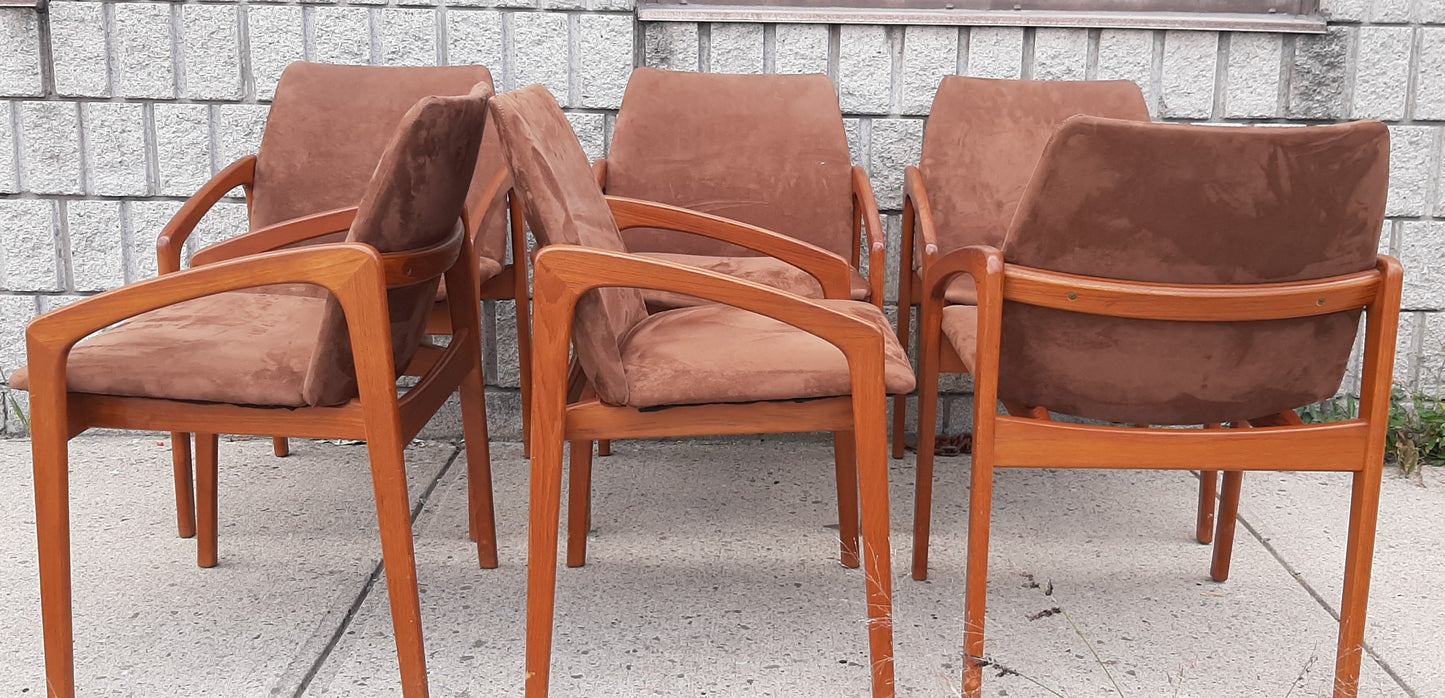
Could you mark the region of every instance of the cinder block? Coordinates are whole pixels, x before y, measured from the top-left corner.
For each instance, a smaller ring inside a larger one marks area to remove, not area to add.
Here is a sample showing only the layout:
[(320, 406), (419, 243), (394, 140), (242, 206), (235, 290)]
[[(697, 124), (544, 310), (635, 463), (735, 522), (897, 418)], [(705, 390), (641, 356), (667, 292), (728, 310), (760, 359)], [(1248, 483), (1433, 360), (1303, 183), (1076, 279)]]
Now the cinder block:
[(302, 7), (251, 5), (247, 7), (247, 21), (251, 74), (257, 99), (268, 101), (273, 98), (276, 86), (286, 66), (305, 57), (305, 42)]
[(956, 27), (909, 26), (905, 29), (902, 72), (902, 91), (900, 111), (905, 114), (927, 114), (932, 104), (934, 95), (942, 78), (957, 72), (958, 62), (959, 31)]
[(646, 66), (663, 69), (695, 71), (699, 69), (699, 40), (697, 24), (678, 22), (657, 22), (644, 24), (644, 61)]
[(215, 109), (218, 139), (219, 163), (222, 168), (247, 155), (253, 155), (258, 153), (269, 109), (266, 105), (236, 104), (238, 105), (218, 105)]
[(924, 122), (919, 119), (890, 119), (880, 118), (872, 120), (870, 131), (870, 152), (867, 166), (880, 209), (894, 211), (902, 208), (903, 171), (908, 165), (917, 165), (920, 155)]
[(0, 257), (3, 261), (4, 288), (11, 291), (28, 292), (51, 292), (64, 290), (58, 265), (57, 227), (56, 202), (51, 200), (15, 199), (0, 200)]
[(1356, 71), (1351, 118), (1404, 119), (1410, 67), (1410, 57), (1413, 40), (1413, 29), (1409, 27), (1367, 27), (1360, 27), (1356, 63)]
[(1391, 126), (1390, 131), (1391, 150), (1390, 159), (1389, 194), (1386, 210), (1387, 216), (1419, 216), (1428, 214), (1432, 165), (1440, 158), (1440, 138), (1439, 129), (1425, 126)]
[(1041, 28), (1035, 30), (1034, 42), (1033, 77), (1038, 80), (1082, 80), (1086, 78), (1088, 57), (1088, 30), (1063, 28)]
[(1405, 269), (1402, 305), (1405, 310), (1428, 310), (1435, 311), (1445, 309), (1445, 221), (1404, 221), (1402, 229), (1399, 258)]
[(633, 21), (631, 17), (619, 15), (582, 14), (577, 20), (579, 54), (576, 67), (580, 85), (580, 106), (590, 108), (619, 109), (633, 66)]
[(145, 136), (144, 110), (141, 104), (92, 102), (82, 104), (88, 181), (87, 193), (108, 196), (142, 196), (149, 193)]
[(635, 4), (634, 0), (587, 0), (587, 9), (595, 11), (607, 11), (630, 12), (635, 9)]
[(21, 131), (21, 160), (24, 188), (30, 192), (44, 194), (82, 194), (81, 165), (81, 154), (77, 105), (72, 102), (50, 101), (18, 102)]
[(235, 100), (242, 96), (239, 45), (239, 25), (238, 12), (236, 6), (214, 5), (185, 5), (182, 9), (183, 58), (182, 65), (182, 78), (183, 94), (190, 99)]
[(1421, 40), (1417, 66), (1414, 118), (1418, 120), (1445, 120), (1445, 28), (1428, 27), (1420, 30)]
[(13, 110), (10, 102), (0, 101), (0, 193), (13, 193), (19, 191), (17, 163), (15, 158), (13, 118)]
[(567, 117), (581, 144), (588, 158), (593, 160), (606, 156), (606, 139), (604, 115), (595, 113), (568, 113)]
[(72, 290), (84, 293), (106, 291), (123, 285), (125, 280), (124, 242), (120, 201), (71, 201), (66, 203), (66, 230), (69, 244)]
[(219, 202), (211, 208), (197, 225), (187, 245), (189, 251), (193, 252), (244, 233), (249, 230), (249, 222), (245, 204), (234, 202)]
[(1213, 112), (1218, 44), (1218, 34), (1213, 32), (1171, 31), (1165, 33), (1162, 67), (1162, 81), (1159, 111), (1161, 115), (1167, 117), (1201, 119), (1209, 118)]
[(63, 96), (105, 97), (110, 95), (110, 87), (106, 67), (108, 59), (102, 2), (55, 2), (49, 6), (51, 35), (52, 59), (57, 93)]
[(1003, 79), (1019, 79), (1022, 74), (1023, 52), (1023, 29), (1015, 27), (974, 27), (969, 30), (967, 71), (970, 76)]
[(36, 13), (32, 11), (9, 10), (0, 12), (0, 96), (38, 96), (42, 94), (39, 41), (39, 26)]
[(446, 4), (451, 6), (470, 7), (507, 8), (537, 8), (539, 5), (539, 0), (445, 0)]
[(828, 73), (829, 29), (827, 25), (807, 24), (779, 24), (775, 26), (774, 43), (774, 72), (781, 74)]
[(891, 108), (892, 65), (893, 42), (886, 27), (862, 25), (844, 25), (839, 28), (840, 33), (837, 83), (842, 111), (851, 114), (888, 114)]
[(154, 107), (158, 181), (158, 193), (170, 196), (191, 196), (212, 176), (210, 106), (197, 104), (175, 104), (157, 103)]
[(1347, 59), (1350, 29), (1345, 27), (1331, 27), (1327, 33), (1318, 35), (1298, 35), (1294, 38), (1295, 52), (1292, 66), (1287, 116), (1294, 118), (1329, 119), (1342, 117), (1346, 112), (1344, 92), (1347, 75)]
[(513, 76), (514, 83), (510, 88), (539, 84), (544, 85), (563, 106), (570, 106), (569, 83), (569, 32), (567, 15), (563, 13), (531, 13), (524, 12), (507, 15), (512, 24)]
[(844, 118), (844, 131), (849, 144), (851, 162), (856, 165), (866, 165), (867, 159), (866, 149), (862, 137), (862, 120), (855, 118)]
[(1445, 24), (1445, 0), (1416, 0), (1414, 14), (1414, 21), (1423, 24)]
[(429, 66), (438, 64), (436, 12), (429, 9), (408, 9), (386, 8), (378, 11), (381, 53), (378, 61), (384, 65)]
[(713, 23), (710, 28), (709, 72), (716, 73), (755, 74), (763, 72), (763, 28), (761, 24), (751, 23), (731, 23), (725, 24)]
[(1157, 90), (1152, 80), (1154, 32), (1141, 30), (1122, 30), (1106, 29), (1101, 31), (1099, 36), (1097, 77), (1102, 80), (1121, 79), (1131, 80), (1140, 86), (1150, 107), (1151, 116), (1157, 114)]
[(1419, 353), (1410, 357), (1417, 368), (1417, 389), (1428, 396), (1437, 397), (1445, 394), (1445, 312), (1425, 312), (1416, 314), (1414, 331), (1422, 334)]
[(359, 7), (310, 7), (310, 55), (314, 61), (329, 63), (365, 65), (371, 63), (370, 38), (370, 10)]
[(157, 273), (156, 239), (181, 206), (181, 202), (160, 200), (122, 201), (122, 214), (124, 218), (125, 243), (130, 256), (126, 271), (126, 283), (133, 283), (155, 277)]
[(466, 65), (477, 64), (486, 66), (490, 69), (499, 92), (501, 91), (503, 46), (502, 31), (502, 16), (500, 12), (485, 10), (468, 10), (456, 9), (446, 12), (448, 63), (452, 65)]
[[(36, 301), (34, 296), (26, 295), (0, 295), (0, 316), (7, 320), (0, 323), (0, 382), (6, 382), (13, 371), (26, 365), (26, 352), (25, 327), (36, 315)], [(8, 414), (10, 409), (9, 405), (0, 402), (0, 406)], [(13, 391), (8, 394), (13, 396), (25, 394), (19, 391)], [(4, 225), (4, 219), (0, 219), (0, 225)], [(0, 201), (0, 206), (9, 202)]]
[(1367, 21), (1371, 23), (1401, 23), (1411, 21), (1413, 0), (1374, 0), (1370, 4), (1370, 10)]
[(1372, 0), (1320, 0), (1319, 5), (1321, 14), (1328, 20), (1338, 22), (1357, 22), (1365, 20)]
[(113, 3), (109, 8), (112, 14), (117, 96), (129, 98), (171, 99), (176, 96), (172, 44), (171, 3)]
[(492, 334), (492, 339), (495, 346), (495, 368), (489, 377), (488, 385), (511, 388), (519, 388), (521, 381), (519, 364), (520, 358), (517, 341), (516, 306), (515, 301), (495, 301), (493, 305), (495, 316), (495, 328)]
[(1229, 46), (1224, 116), (1231, 118), (1270, 118), (1278, 116), (1281, 72), (1282, 38), (1275, 34), (1253, 33), (1233, 33), (1228, 35)]

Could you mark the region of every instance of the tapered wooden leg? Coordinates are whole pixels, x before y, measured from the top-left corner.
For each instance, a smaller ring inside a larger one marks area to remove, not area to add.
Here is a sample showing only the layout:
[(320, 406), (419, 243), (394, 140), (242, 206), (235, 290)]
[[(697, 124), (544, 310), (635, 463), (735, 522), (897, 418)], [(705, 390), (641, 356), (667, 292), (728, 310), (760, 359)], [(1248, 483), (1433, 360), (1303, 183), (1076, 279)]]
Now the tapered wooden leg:
[(854, 390), (854, 413), (857, 465), (859, 471), (865, 580), (867, 593), (872, 694), (874, 698), (892, 698), (895, 694), (893, 650), (892, 591), (888, 471), (888, 452), (886, 395), (869, 396), (855, 381)]
[(597, 455), (601, 457), (607, 457), (611, 455), (611, 440), (597, 440)]
[(965, 598), (963, 697), (968, 698), (980, 698), (983, 674), (984, 632), (987, 595), (988, 562), (993, 480), (994, 472), (991, 460), (992, 445), (975, 439), (972, 465)]
[[(34, 382), (31, 397), (32, 439), (31, 443), (36, 496), (36, 518), (46, 677), (49, 695), (53, 698), (73, 698), (75, 693), (68, 485), (68, 460), (64, 393), (42, 389), (35, 378)], [(33, 365), (35, 352), (32, 347), (31, 353)]]
[(385, 572), (404, 695), (408, 698), (426, 698), (428, 691), (411, 521), (411, 516), (405, 469), (403, 445), (395, 433), (377, 438), (369, 433), (368, 448), (370, 458)]
[(286, 457), (290, 455), (289, 440), (287, 437), (273, 437), (273, 452), (276, 457)]
[(481, 366), (476, 366), (461, 383), (460, 392), (467, 463), (468, 493), (468, 523), (469, 535), (477, 544), (479, 567), (492, 570), (498, 566), (493, 493), (484, 384)]
[(1340, 625), (1335, 674), (1334, 698), (1356, 698), (1364, 646), (1364, 635), (1381, 485), (1381, 466), (1378, 461), (1353, 475), (1350, 523), (1347, 544), (1344, 581), (1340, 613)]
[(580, 567), (585, 564), (588, 534), (590, 530), (591, 487), (592, 465), (592, 441), (574, 441), (570, 443), (568, 521), (567, 567)]
[(178, 535), (183, 538), (193, 538), (196, 534), (194, 491), (190, 442), (191, 434), (183, 432), (171, 432), (171, 450), (173, 461), (173, 474), (176, 503)]
[(841, 556), (842, 565), (849, 568), (857, 568), (859, 564), (858, 538), (859, 534), (858, 503), (858, 487), (855, 434), (850, 431), (836, 431), (834, 435), (834, 447)]
[(1200, 472), (1196, 530), (1196, 540), (1202, 544), (1210, 544), (1214, 539), (1215, 516), (1216, 506), (1216, 494), (1219, 475), (1218, 471), (1209, 470)]
[[(902, 459), (905, 454), (907, 394), (901, 394), (893, 397), (891, 457), (895, 459)], [(899, 291), (897, 338), (905, 354), (907, 354), (911, 338), (910, 325), (911, 307), (907, 288), (910, 284), (907, 277), (903, 277)], [(911, 266), (905, 261), (905, 267)]]
[(920, 371), (918, 375), (918, 439), (916, 453), (916, 480), (912, 577), (918, 581), (927, 580), (928, 554), (931, 520), (931, 502), (934, 474), (936, 426), (938, 399), (939, 329), (929, 327), (926, 323), (922, 327), (924, 336), (920, 348)]
[(525, 696), (529, 698), (545, 698), (548, 692), (555, 606), (556, 568), (562, 468), (562, 442), (556, 430), (549, 428), (549, 439), (538, 436), (533, 445), (529, 528)]
[(216, 567), (218, 560), (218, 434), (195, 433), (198, 535), (197, 540), (197, 565), (203, 568)]
[(1238, 513), (1239, 502), (1244, 474), (1242, 471), (1224, 471), (1223, 476), (1223, 483), (1220, 496), (1219, 511), (1214, 538), (1213, 560), (1211, 566), (1211, 576), (1215, 581), (1222, 582), (1228, 579), (1229, 574)]

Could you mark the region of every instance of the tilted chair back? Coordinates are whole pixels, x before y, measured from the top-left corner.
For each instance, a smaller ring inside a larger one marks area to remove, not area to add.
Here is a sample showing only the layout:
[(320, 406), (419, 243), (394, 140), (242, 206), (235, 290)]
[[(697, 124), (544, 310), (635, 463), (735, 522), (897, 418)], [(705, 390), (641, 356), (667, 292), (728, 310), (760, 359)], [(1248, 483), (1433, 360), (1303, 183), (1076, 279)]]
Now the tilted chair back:
[[(467, 95), (456, 97), (427, 97), (407, 111), (374, 171), (346, 240), (369, 244), (382, 253), (421, 249), (443, 242), (460, 224), (459, 218), (477, 162), (491, 88), (483, 83)], [(331, 297), (323, 316), (319, 337), (303, 390), (310, 404), (336, 404), (356, 395), (355, 375), (345, 319), (338, 301)], [(398, 376), (417, 351), (439, 281), (434, 280), (389, 291), (388, 298), (391, 321), (393, 356)]]
[[(1003, 246), (1005, 262), (1045, 270), (1121, 280), (1181, 284), (1258, 284), (1309, 280), (1373, 270), (1383, 220), (1389, 149), (1387, 128), (1375, 121), (1314, 128), (1236, 128), (1152, 124), (1077, 116), (1067, 121), (1047, 146)], [(1241, 421), (1307, 405), (1336, 394), (1358, 329), (1359, 310), (1292, 319), (1246, 322), (1184, 322), (1105, 317), (1010, 303), (1003, 311), (999, 398), (1074, 415), (1138, 424), (1202, 424)]]
[[(628, 251), (607, 203), (592, 177), (588, 160), (558, 103), (544, 87), (535, 85), (508, 93), (492, 102), (491, 109), (519, 188), (530, 195), (523, 197), (525, 216), (540, 245), (571, 244), (615, 251)], [(627, 404), (629, 391), (619, 347), (630, 331), (648, 315), (640, 292), (634, 288), (601, 288), (584, 295), (577, 304), (573, 339), (580, 363), (603, 402), (616, 405)]]
[[(834, 86), (826, 75), (724, 75), (637, 68), (630, 77), (607, 158), (606, 193), (679, 206), (738, 220), (811, 243), (853, 260), (851, 155)], [(630, 251), (725, 256), (758, 256), (758, 252), (705, 237), (639, 227), (622, 233)]]

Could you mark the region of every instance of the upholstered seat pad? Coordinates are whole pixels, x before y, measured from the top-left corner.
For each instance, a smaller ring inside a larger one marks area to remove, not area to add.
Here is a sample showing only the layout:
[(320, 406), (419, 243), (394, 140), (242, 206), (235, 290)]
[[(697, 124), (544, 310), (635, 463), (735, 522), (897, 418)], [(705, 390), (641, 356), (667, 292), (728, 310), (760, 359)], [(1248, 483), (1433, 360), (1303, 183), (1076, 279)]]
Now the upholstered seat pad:
[[(326, 300), (304, 296), (233, 292), (199, 298), (143, 314), (74, 346), (67, 361), (68, 390), (97, 394), (253, 405), (296, 407), (307, 405), (302, 396), (302, 386), (315, 344)], [(30, 382), (24, 368), (11, 377), (11, 387), (28, 391)]]
[[(842, 351), (820, 338), (776, 320), (731, 306), (710, 304), (655, 313), (639, 323), (624, 342), (621, 354), (633, 407), (803, 399), (851, 394), (850, 373)], [(818, 303), (868, 321), (878, 326), (884, 342), (886, 387), (889, 394), (909, 393), (916, 383), (908, 359), (882, 311), (870, 304), (856, 301), (822, 300)]]
[(973, 305), (948, 305), (943, 308), (942, 315), (941, 328), (944, 338), (949, 342), (971, 375), (976, 367), (978, 309)]
[[(823, 298), (822, 288), (816, 279), (801, 269), (776, 258), (763, 256), (749, 257), (715, 256), (654, 252), (642, 252), (640, 256), (701, 268), (769, 286), (810, 298)], [(643, 290), (642, 294), (649, 309), (654, 310), (690, 307), (707, 302), (687, 295), (665, 291)], [(850, 293), (853, 300), (868, 300), (870, 295), (869, 280), (853, 269), (850, 278)]]

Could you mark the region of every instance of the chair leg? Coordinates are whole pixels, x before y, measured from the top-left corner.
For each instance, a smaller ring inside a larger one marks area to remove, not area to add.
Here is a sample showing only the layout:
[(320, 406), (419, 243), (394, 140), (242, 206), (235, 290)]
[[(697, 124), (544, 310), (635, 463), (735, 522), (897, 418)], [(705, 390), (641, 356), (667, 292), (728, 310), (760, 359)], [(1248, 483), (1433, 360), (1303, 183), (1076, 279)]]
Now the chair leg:
[(1196, 532), (1196, 539), (1201, 544), (1210, 544), (1214, 539), (1216, 502), (1219, 472), (1212, 470), (1206, 470), (1199, 473), (1200, 478), (1197, 513)]
[(1215, 581), (1222, 582), (1228, 580), (1237, 521), (1239, 502), (1244, 474), (1242, 471), (1224, 471), (1220, 498), (1219, 511), (1214, 538), (1214, 548), (1210, 574)]
[(936, 426), (939, 378), (937, 353), (939, 349), (936, 344), (925, 340), (920, 347), (921, 358), (918, 379), (918, 405), (919, 413), (916, 461), (916, 481), (912, 575), (913, 579), (922, 581), (927, 579), (928, 555), (931, 521), (931, 501), (934, 475)]
[(570, 446), (567, 560), (567, 567), (580, 567), (585, 565), (588, 535), (591, 527), (590, 522), (592, 459), (592, 441), (571, 441)]
[(273, 452), (275, 457), (282, 458), (290, 456), (289, 441), (288, 437), (273, 437)]
[(981, 684), (983, 676), (984, 639), (993, 480), (992, 445), (975, 440), (972, 464), (965, 597), (963, 696), (967, 698), (982, 698)]
[(1354, 698), (1358, 693), (1359, 676), (1364, 648), (1364, 634), (1381, 485), (1381, 467), (1378, 461), (1353, 475), (1350, 523), (1348, 537), (1340, 617), (1339, 641), (1337, 651), (1334, 692), (1335, 698)]
[(31, 394), (32, 444), (41, 604), (46, 678), (49, 696), (53, 698), (73, 698), (75, 694), (69, 511), (67, 435), (65, 431), (64, 399), (37, 388)]
[(495, 569), (498, 565), (492, 477), (483, 375), (481, 367), (477, 365), (461, 383), (460, 393), (467, 464), (468, 492), (468, 534), (477, 544), (479, 566), (484, 569)]
[(840, 540), (842, 565), (849, 568), (857, 568), (859, 564), (859, 548), (858, 488), (855, 434), (851, 431), (839, 431), (833, 432)]
[(216, 567), (218, 560), (218, 434), (195, 433), (196, 449), (197, 523), (197, 565), (203, 568)]
[(530, 493), (525, 681), (525, 698), (546, 698), (548, 691), (555, 610), (558, 534), (562, 469), (562, 442), (560, 438), (539, 438), (533, 448)]
[[(891, 455), (893, 459), (902, 459), (905, 454), (907, 399), (907, 394), (900, 394), (893, 397), (893, 407), (891, 441)], [(911, 306), (907, 296), (908, 280), (904, 279), (900, 288), (897, 338), (905, 354), (909, 351)]]
[(378, 438), (369, 433), (369, 451), (385, 572), (404, 695), (408, 698), (425, 698), (428, 692), (409, 498), (407, 490), (403, 445), (395, 434)]
[(855, 387), (855, 442), (861, 501), (864, 566), (868, 605), (868, 623), (873, 698), (892, 698), (895, 694), (893, 647), (892, 590), (888, 472), (888, 445), (886, 403), (882, 398), (868, 405), (859, 405), (862, 400)]
[[(529, 299), (523, 294), (519, 294), (514, 303), (516, 314), (517, 343), (519, 356), (520, 394), (522, 413), (523, 458), (530, 458), (531, 410), (531, 336)], [(516, 273), (525, 273), (519, 268)]]
[(606, 457), (611, 456), (611, 440), (597, 440), (597, 455), (601, 457)]
[(190, 440), (191, 434), (184, 432), (171, 432), (171, 450), (173, 461), (173, 472), (177, 514), (178, 535), (182, 538), (193, 538), (196, 534), (195, 507)]

